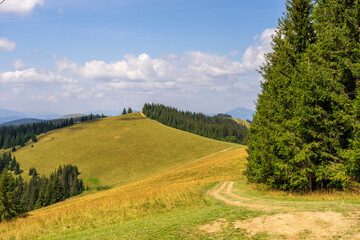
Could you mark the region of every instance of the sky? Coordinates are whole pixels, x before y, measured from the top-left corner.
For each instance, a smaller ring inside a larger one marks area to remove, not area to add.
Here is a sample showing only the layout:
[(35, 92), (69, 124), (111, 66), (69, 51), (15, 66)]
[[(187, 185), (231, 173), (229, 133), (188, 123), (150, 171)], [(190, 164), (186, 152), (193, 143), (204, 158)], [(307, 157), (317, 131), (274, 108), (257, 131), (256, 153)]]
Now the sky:
[(103, 110), (113, 110), (121, 112), (125, 106), (140, 110), (145, 102), (161, 103), (185, 110), (210, 113), (225, 112), (238, 107), (254, 109), (257, 96), (261, 91), (260, 84), (261, 76), (257, 71), (264, 60), (264, 54), (271, 51), (271, 37), (284, 10), (284, 0), (108, 0), (104, 1), (86, 0), (5, 0), (0, 6), (0, 108), (22, 111), (60, 113), (60, 114), (92, 112)]

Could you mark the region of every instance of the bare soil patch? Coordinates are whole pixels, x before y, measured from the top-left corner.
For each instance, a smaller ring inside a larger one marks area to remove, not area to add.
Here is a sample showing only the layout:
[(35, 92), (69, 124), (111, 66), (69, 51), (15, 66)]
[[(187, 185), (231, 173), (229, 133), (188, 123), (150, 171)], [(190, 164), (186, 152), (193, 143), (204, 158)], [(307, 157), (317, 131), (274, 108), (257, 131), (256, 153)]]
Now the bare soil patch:
[(228, 222), (227, 224), (226, 219), (219, 219), (216, 221), (214, 221), (210, 223), (200, 227), (199, 229), (205, 231), (209, 233), (215, 233), (220, 231), (224, 228), (228, 226)]
[[(283, 235), (287, 239), (331, 239), (337, 236), (345, 236), (347, 232), (358, 224), (356, 220), (346, 217), (342, 214), (337, 212), (333, 212), (301, 212), (278, 214), (271, 216), (263, 216), (247, 220), (239, 221), (235, 221), (234, 227), (244, 229), (251, 235), (264, 232), (270, 234)], [(350, 239), (360, 239), (354, 236)]]

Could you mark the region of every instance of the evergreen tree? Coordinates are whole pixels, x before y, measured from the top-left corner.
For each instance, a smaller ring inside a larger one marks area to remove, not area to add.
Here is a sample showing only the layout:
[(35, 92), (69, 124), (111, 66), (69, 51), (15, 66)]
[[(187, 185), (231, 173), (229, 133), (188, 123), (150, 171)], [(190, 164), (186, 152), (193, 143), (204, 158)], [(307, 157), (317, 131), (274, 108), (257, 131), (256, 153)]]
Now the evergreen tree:
[(132, 113), (132, 108), (130, 106), (127, 111), (128, 114)]
[(16, 182), (14, 178), (11, 174), (6, 168), (1, 174), (0, 177), (0, 221), (7, 220), (8, 220), (17, 216), (21, 213), (23, 212), (22, 206), (17, 197), (17, 191)]
[[(354, 130), (358, 123), (353, 113), (354, 97), (351, 93), (355, 91), (356, 74), (348, 67), (359, 62), (358, 51), (349, 51), (349, 46), (358, 46), (358, 34), (345, 34), (344, 20), (341, 16), (347, 13), (351, 15), (352, 24), (359, 21), (359, 14), (357, 1), (318, 1), (313, 15), (311, 1), (303, 0), (287, 1), (287, 11), (281, 20), (276, 34), (273, 38), (273, 52), (266, 56), (267, 63), (260, 69), (265, 80), (262, 84), (262, 92), (259, 96), (256, 112), (250, 131), (249, 142), (249, 160), (246, 172), (249, 181), (266, 183), (272, 187), (287, 190), (303, 190), (308, 191), (325, 188), (332, 188), (343, 189), (348, 188), (353, 177), (347, 169), (357, 169), (349, 166), (349, 162), (355, 163), (359, 162), (355, 156), (359, 156), (356, 151), (351, 149), (351, 142), (355, 146)], [(337, 55), (347, 56), (347, 58), (335, 57)]]
[(122, 115), (126, 115), (127, 113), (125, 108), (124, 107), (122, 114)]

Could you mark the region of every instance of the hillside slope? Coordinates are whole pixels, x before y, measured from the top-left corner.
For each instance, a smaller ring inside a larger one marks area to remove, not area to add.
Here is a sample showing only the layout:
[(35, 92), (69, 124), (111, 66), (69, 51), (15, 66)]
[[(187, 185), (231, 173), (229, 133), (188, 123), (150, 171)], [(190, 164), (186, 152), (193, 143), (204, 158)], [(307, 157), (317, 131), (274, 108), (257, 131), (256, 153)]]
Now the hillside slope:
[(236, 118), (232, 118), (233, 120), (239, 124), (244, 125), (248, 128), (250, 128), (250, 123), (242, 119)]
[[(360, 227), (359, 223), (360, 211), (359, 193), (312, 193), (307, 195), (289, 194), (274, 191), (258, 190), (252, 185), (247, 185), (242, 173), (246, 163), (246, 148), (240, 147), (229, 149), (191, 162), (180, 167), (158, 175), (109, 190), (71, 199), (31, 212), (26, 218), (0, 223), (0, 239), (7, 239), (145, 239), (282, 239), (360, 239)], [(206, 194), (215, 195), (210, 193), (216, 193), (218, 200)]]
[(95, 120), (78, 124), (73, 126), (49, 132), (38, 137), (38, 142), (28, 144), (14, 153), (17, 159), (27, 174), (29, 167), (35, 167), (39, 173), (48, 175), (61, 164), (72, 164), (78, 166), (81, 173), (80, 177), (91, 187), (121, 185), (158, 174), (180, 166), (194, 160), (228, 148), (234, 145), (209, 139), (167, 127), (153, 120), (145, 119), (138, 113), (128, 115)]

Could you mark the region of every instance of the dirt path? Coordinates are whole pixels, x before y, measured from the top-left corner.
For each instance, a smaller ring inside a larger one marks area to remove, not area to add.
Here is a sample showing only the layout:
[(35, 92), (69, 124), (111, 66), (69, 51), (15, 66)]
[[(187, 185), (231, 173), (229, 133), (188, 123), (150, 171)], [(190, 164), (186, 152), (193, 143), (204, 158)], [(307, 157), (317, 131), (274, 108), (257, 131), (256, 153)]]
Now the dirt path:
[[(244, 197), (240, 196), (236, 194), (232, 193), (232, 190), (234, 182), (220, 182), (220, 183), (213, 187), (213, 189), (207, 191), (206, 194), (212, 196), (217, 199), (222, 201), (226, 204), (234, 206), (240, 206), (247, 207), (258, 210), (271, 210), (278, 209), (281, 207), (274, 207), (270, 205), (270, 203), (263, 201), (259, 201)], [(235, 200), (230, 200), (232, 199), (237, 199)]]
[(280, 213), (273, 215), (266, 215), (246, 220), (240, 220), (233, 222), (229, 222), (225, 219), (220, 219), (213, 221), (209, 224), (199, 227), (200, 230), (215, 234), (230, 226), (234, 229), (244, 229), (249, 237), (255, 236), (256, 234), (263, 233), (269, 234), (269, 239), (279, 239), (279, 235), (283, 239), (333, 239), (342, 236), (338, 239), (360, 239), (360, 225), (359, 223), (360, 215), (359, 211), (346, 216), (339, 212), (329, 211), (322, 212), (318, 211), (308, 211), (296, 212), (296, 205), (292, 208), (282, 206), (278, 203), (272, 202), (272, 205), (268, 202), (240, 196), (232, 192), (234, 182), (221, 182), (205, 193), (229, 205), (243, 207), (247, 207), (253, 210), (269, 210), (280, 209), (290, 211), (287, 213)]

